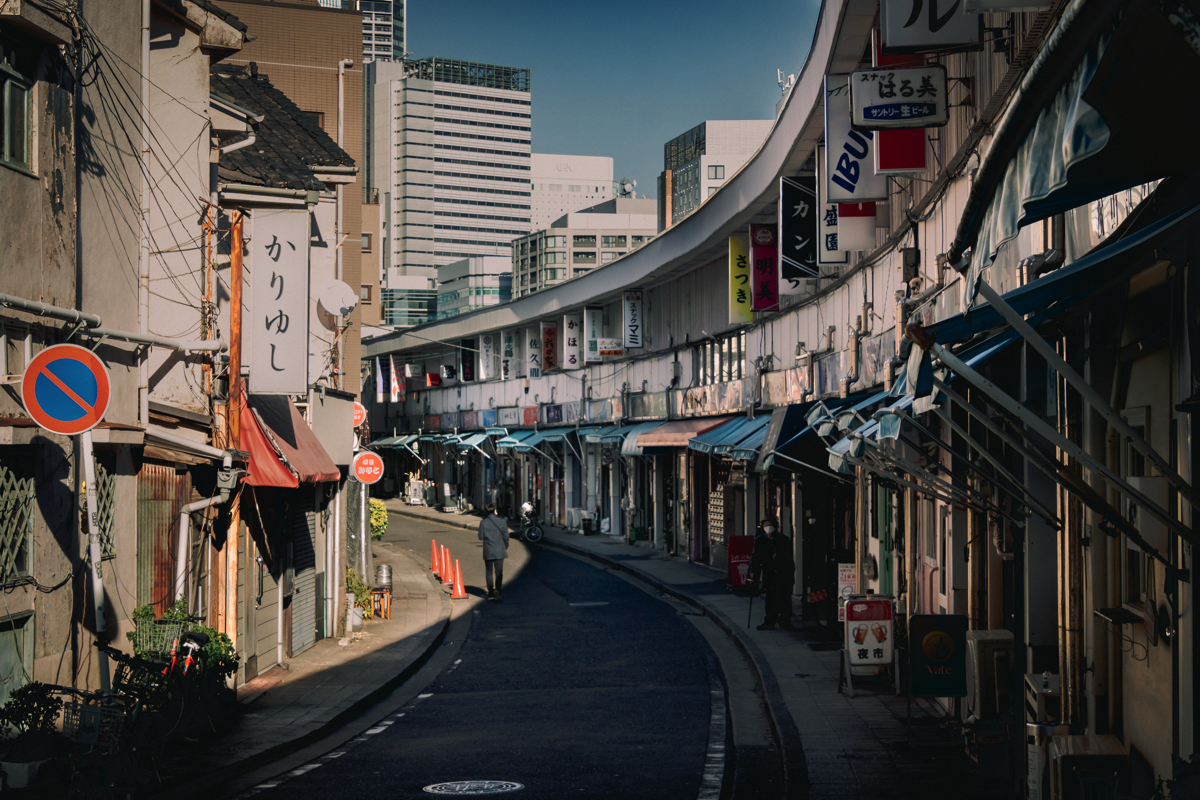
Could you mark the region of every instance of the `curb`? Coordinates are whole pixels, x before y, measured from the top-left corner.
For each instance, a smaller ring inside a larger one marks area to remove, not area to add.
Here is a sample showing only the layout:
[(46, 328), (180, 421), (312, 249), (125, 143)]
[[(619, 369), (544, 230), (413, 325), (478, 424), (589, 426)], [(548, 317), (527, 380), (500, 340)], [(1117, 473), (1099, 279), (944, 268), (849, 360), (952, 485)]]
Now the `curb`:
[(287, 742), (282, 743), (247, 758), (208, 773), (200, 781), (193, 777), (181, 785), (178, 781), (166, 781), (174, 786), (170, 789), (148, 795), (151, 800), (162, 798), (196, 797), (215, 786), (238, 777), (278, 759), (298, 751), (320, 740), (347, 723), (383, 699), (414, 675), (426, 664), (443, 642), (451, 622), (450, 599), (442, 592), (442, 606), (447, 610), (440, 628), (427, 647), (396, 675), (352, 703), (327, 722), (310, 732)]
[(756, 683), (763, 695), (772, 737), (780, 754), (784, 785), (784, 797), (790, 800), (799, 800), (807, 796), (807, 764), (798, 729), (789, 714), (779, 711), (784, 705), (782, 694), (774, 675), (765, 665), (761, 652), (753, 642), (743, 638), (736, 627), (722, 614), (696, 598), (666, 585), (626, 563), (608, 559), (604, 556), (563, 543), (543, 539), (543, 543), (602, 564), (609, 568), (627, 573), (656, 590), (696, 609), (712, 620), (733, 643), (752, 666)]

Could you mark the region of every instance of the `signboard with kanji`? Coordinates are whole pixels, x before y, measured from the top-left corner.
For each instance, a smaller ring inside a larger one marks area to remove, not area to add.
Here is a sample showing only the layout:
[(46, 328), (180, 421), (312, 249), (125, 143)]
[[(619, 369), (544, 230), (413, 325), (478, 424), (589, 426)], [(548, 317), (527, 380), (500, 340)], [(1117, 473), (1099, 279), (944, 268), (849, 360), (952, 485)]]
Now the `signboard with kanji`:
[(373, 484), (377, 482), (383, 477), (384, 465), (383, 459), (377, 454), (371, 451), (363, 450), (354, 457), (351, 467), (351, 474), (360, 482), (366, 484)]
[(918, 697), (966, 697), (966, 636), (969, 619), (964, 615), (927, 615), (914, 615), (909, 618), (909, 672), (912, 695)]
[(624, 316), (624, 346), (629, 349), (643, 348), (642, 293), (639, 289), (624, 292), (623, 304)]
[(307, 394), (309, 387), (309, 265), (310, 221), (308, 212), (300, 210), (257, 210), (253, 218), (253, 235), (249, 245), (249, 267), (250, 308), (243, 334), (248, 341), (249, 392), (265, 394)]
[(564, 315), (563, 320), (562, 353), (561, 363), (564, 369), (575, 369), (583, 366), (584, 361), (583, 334), (583, 317), (580, 313)]
[(583, 321), (584, 327), (584, 334), (586, 345), (586, 352), (585, 359), (587, 363), (602, 363), (602, 357), (598, 351), (597, 340), (603, 336), (603, 308), (585, 308)]
[(869, 130), (939, 127), (948, 123), (947, 78), (945, 67), (937, 64), (911, 68), (890, 68), (859, 70), (851, 73), (849, 83), (853, 128)]
[(353, 426), (356, 428), (362, 425), (367, 420), (367, 411), (365, 407), (362, 403), (355, 400), (353, 410)]
[(549, 371), (559, 369), (558, 356), (558, 327), (556, 322), (542, 322), (541, 327), (541, 337), (543, 361), (543, 371)]
[(870, 131), (853, 130), (851, 126), (850, 75), (825, 75), (825, 131), (826, 139), (825, 162), (818, 166), (819, 176), (823, 183), (829, 202), (856, 203), (873, 200), (886, 200), (888, 196), (887, 176), (876, 174), (874, 170), (874, 134)]
[(871, 666), (891, 664), (893, 660), (893, 626), (892, 603), (890, 597), (851, 597), (845, 603), (845, 646), (851, 666)]
[(751, 224), (749, 228), (750, 258), (752, 282), (752, 299), (751, 303), (753, 311), (778, 310), (779, 292), (778, 251), (776, 229), (774, 225), (759, 225)]
[(817, 223), (817, 267), (845, 265), (849, 263), (849, 251), (841, 248), (839, 236), (839, 205), (828, 200), (827, 182), (824, 175), (826, 168), (825, 146), (819, 146), (817, 150), (818, 175), (816, 180), (818, 216)]
[(745, 238), (738, 235), (729, 236), (728, 245), (729, 277), (729, 323), (734, 324), (750, 324), (753, 320), (751, 279), (748, 246)]
[(970, 45), (981, 41), (982, 18), (978, 14), (964, 13), (961, 0), (882, 0), (879, 10), (884, 52), (927, 52), (954, 46)]
[(102, 421), (110, 398), (110, 384), (106, 365), (91, 351), (76, 345), (62, 344), (43, 349), (30, 362), (23, 374), (21, 386), (22, 402), (31, 419), (44, 429), (62, 435), (80, 434), (93, 428)]
[(498, 334), (486, 333), (480, 336), (479, 357), (479, 379), (485, 381), (495, 379), (497, 372), (497, 345), (500, 338)]
[(818, 276), (820, 272), (817, 263), (817, 222), (819, 215), (815, 185), (815, 177), (811, 176), (781, 177), (778, 216), (780, 223), (779, 247), (780, 257), (780, 294), (797, 294), (802, 290), (804, 279)]

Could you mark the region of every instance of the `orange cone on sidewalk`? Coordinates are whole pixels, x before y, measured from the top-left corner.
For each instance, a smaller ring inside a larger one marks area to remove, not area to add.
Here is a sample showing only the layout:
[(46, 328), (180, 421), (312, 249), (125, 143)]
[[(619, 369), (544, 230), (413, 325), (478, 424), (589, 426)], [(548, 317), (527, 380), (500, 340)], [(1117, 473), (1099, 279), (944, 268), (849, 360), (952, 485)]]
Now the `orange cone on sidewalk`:
[(432, 554), (430, 571), (435, 575), (439, 575), (440, 553), (436, 540), (431, 540)]
[(454, 575), (453, 586), (451, 595), (451, 599), (465, 599), (467, 598), (461, 572), (461, 568), (459, 560), (455, 559), (454, 564)]
[(449, 583), (452, 577), (450, 574), (450, 557), (447, 546), (441, 545), (441, 556), (439, 578), (442, 584)]

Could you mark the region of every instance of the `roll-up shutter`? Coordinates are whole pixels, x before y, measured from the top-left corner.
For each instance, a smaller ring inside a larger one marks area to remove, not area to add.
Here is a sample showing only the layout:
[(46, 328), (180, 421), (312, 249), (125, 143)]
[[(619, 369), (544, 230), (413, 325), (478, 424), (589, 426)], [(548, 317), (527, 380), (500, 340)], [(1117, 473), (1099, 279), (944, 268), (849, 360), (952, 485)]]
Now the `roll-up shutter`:
[(316, 643), (316, 619), (317, 597), (315, 547), (315, 517), (313, 491), (309, 486), (295, 492), (296, 497), (292, 510), (292, 566), (294, 577), (291, 616), (291, 655), (295, 656)]

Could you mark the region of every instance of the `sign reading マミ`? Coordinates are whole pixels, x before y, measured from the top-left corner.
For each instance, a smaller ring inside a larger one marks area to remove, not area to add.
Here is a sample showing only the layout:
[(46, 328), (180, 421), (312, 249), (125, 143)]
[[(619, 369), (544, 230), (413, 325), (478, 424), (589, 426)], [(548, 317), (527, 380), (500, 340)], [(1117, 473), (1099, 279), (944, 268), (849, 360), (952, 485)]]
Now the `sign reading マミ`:
[(624, 336), (624, 344), (627, 349), (643, 348), (642, 292), (638, 289), (624, 292), (623, 304), (625, 329)]
[(249, 392), (263, 394), (306, 394), (309, 387), (308, 369), (309, 365), (309, 263), (310, 219), (307, 211), (281, 210), (258, 210), (253, 217), (253, 237), (249, 245), (250, 257), (249, 281), (252, 312), (249, 316)]
[(945, 67), (937, 64), (915, 68), (875, 69), (854, 71), (849, 78), (853, 128), (873, 130), (939, 127), (948, 123), (947, 80)]

